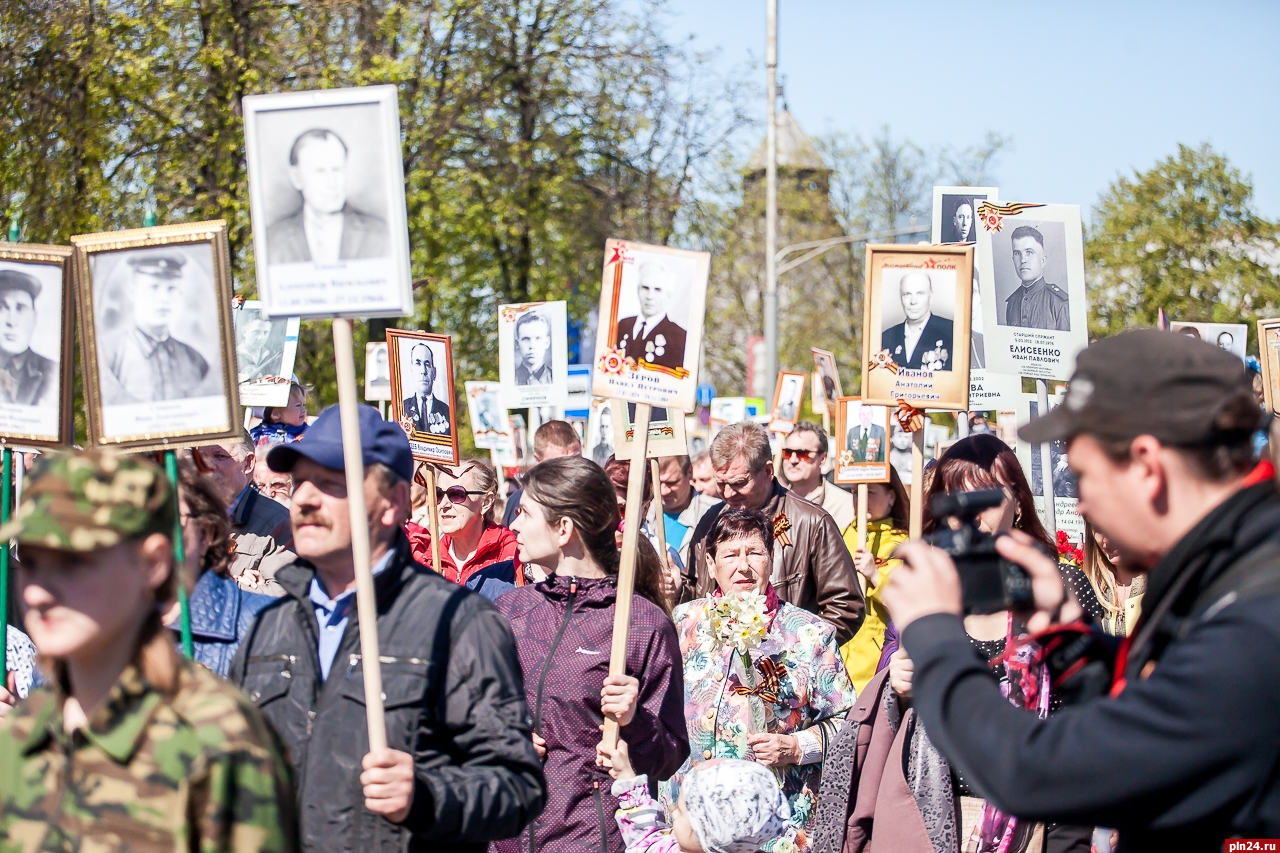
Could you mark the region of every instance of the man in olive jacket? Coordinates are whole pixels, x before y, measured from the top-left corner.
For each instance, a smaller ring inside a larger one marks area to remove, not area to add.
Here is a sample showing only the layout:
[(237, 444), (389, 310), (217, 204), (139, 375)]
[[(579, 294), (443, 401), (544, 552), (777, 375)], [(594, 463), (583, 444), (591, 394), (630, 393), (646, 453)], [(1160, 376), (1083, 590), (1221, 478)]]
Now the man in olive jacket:
[(776, 536), (770, 582), (781, 599), (816, 614), (835, 627), (838, 643), (846, 643), (856, 632), (865, 616), (865, 600), (855, 579), (852, 559), (835, 522), (825, 510), (788, 490), (776, 481), (767, 431), (754, 422), (741, 422), (723, 428), (711, 445), (711, 462), (725, 502), (706, 511), (693, 532), (690, 564), (683, 597), (689, 599), (706, 596), (715, 589), (705, 553), (705, 537), (724, 506), (762, 511), (773, 521)]
[(296, 767), (301, 844), (305, 851), (481, 851), (491, 841), (517, 835), (544, 808), (545, 779), (531, 740), (532, 726), (511, 631), (502, 616), (484, 599), (415, 563), (402, 527), (408, 511), (413, 462), (404, 430), (362, 405), (359, 414), (375, 588), (388, 750), (369, 751), (346, 485), (337, 406), (323, 412), (301, 441), (273, 448), (266, 461), (273, 470), (292, 473), (295, 489), (290, 510), (299, 560), (276, 573), (286, 594), (261, 612), (231, 665), (230, 679), (241, 686), (285, 741)]

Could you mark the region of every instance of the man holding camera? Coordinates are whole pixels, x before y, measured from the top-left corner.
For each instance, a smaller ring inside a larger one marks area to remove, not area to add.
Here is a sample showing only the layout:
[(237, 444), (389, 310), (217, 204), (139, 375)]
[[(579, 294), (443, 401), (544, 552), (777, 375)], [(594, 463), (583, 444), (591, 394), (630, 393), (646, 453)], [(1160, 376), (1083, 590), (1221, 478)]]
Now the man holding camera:
[[(908, 543), (897, 552), (907, 561), (892, 576), (883, 597), (914, 663), (913, 704), (933, 743), (1000, 810), (1028, 819), (1117, 827), (1121, 851), (1220, 850), (1226, 837), (1280, 837), (1280, 500), (1270, 463), (1254, 466), (1250, 439), (1262, 416), (1238, 359), (1206, 343), (1156, 330), (1140, 330), (1100, 341), (1082, 353), (1064, 404), (1020, 431), (1032, 444), (1063, 438), (1079, 485), (1079, 509), (1120, 551), (1125, 565), (1148, 573), (1142, 617), (1114, 657), (1095, 632), (1061, 633), (1065, 644), (1043, 637), (1056, 693), (1075, 705), (1046, 720), (1012, 707), (965, 636), (960, 578), (948, 555), (921, 542)], [(1026, 538), (1013, 534), (998, 541), (999, 554), (1027, 570), (1033, 580), (1035, 604), (1028, 625), (1035, 632), (1087, 618), (1065, 588), (1056, 565)]]

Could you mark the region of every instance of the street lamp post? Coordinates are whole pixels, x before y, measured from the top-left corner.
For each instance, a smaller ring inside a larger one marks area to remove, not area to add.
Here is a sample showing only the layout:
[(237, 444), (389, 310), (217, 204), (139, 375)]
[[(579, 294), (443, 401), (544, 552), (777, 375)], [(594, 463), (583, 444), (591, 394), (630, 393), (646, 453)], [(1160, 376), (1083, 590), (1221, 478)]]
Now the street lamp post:
[(777, 241), (777, 171), (776, 104), (777, 28), (777, 0), (766, 0), (767, 18), (766, 60), (767, 74), (766, 190), (766, 259), (764, 304), (764, 330), (766, 357), (766, 374), (772, 384), (777, 374), (778, 364), (777, 271), (776, 249)]

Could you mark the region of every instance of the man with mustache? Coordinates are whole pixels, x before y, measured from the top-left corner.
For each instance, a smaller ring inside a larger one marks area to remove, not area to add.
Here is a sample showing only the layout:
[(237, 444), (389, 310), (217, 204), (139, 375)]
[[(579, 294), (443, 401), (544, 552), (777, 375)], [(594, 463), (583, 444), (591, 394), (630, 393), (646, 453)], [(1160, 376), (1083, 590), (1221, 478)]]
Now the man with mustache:
[(356, 580), (339, 409), (324, 410), (299, 441), (275, 446), (266, 457), (271, 470), (292, 475), (294, 487), (290, 510), (298, 561), (277, 571), (276, 579), (286, 594), (260, 613), (231, 666), (230, 675), (278, 732), (294, 758), (302, 850), (333, 851), (474, 850), (496, 839), (514, 837), (542, 811), (547, 787), (532, 740), (532, 725), (511, 630), (496, 609), (480, 596), (454, 584), (415, 561), (404, 528), (409, 512), (414, 463), (405, 431), (368, 406), (359, 406), (358, 415), (377, 620), (388, 748), (370, 751), (367, 735), (363, 664), (355, 606)]
[(1015, 229), (1011, 236), (1013, 267), (1021, 282), (1020, 287), (1006, 299), (1005, 325), (1063, 331), (1070, 331), (1070, 320), (1067, 293), (1056, 285), (1047, 283), (1043, 277), (1047, 261), (1043, 236), (1037, 228), (1023, 225)]

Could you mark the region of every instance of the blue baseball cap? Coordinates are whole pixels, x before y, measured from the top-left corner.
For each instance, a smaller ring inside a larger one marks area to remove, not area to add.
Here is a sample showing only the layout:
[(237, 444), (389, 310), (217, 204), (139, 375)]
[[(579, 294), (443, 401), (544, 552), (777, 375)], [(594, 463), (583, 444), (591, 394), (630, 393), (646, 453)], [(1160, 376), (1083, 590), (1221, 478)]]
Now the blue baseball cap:
[[(277, 445), (267, 455), (267, 465), (274, 472), (289, 473), (300, 455), (330, 470), (345, 470), (339, 407), (335, 405), (323, 411), (305, 432), (299, 441)], [(412, 481), (414, 464), (409, 441), (402, 427), (396, 423), (384, 420), (377, 410), (367, 405), (357, 405), (363, 464), (366, 468), (375, 463), (383, 463), (408, 483)]]

